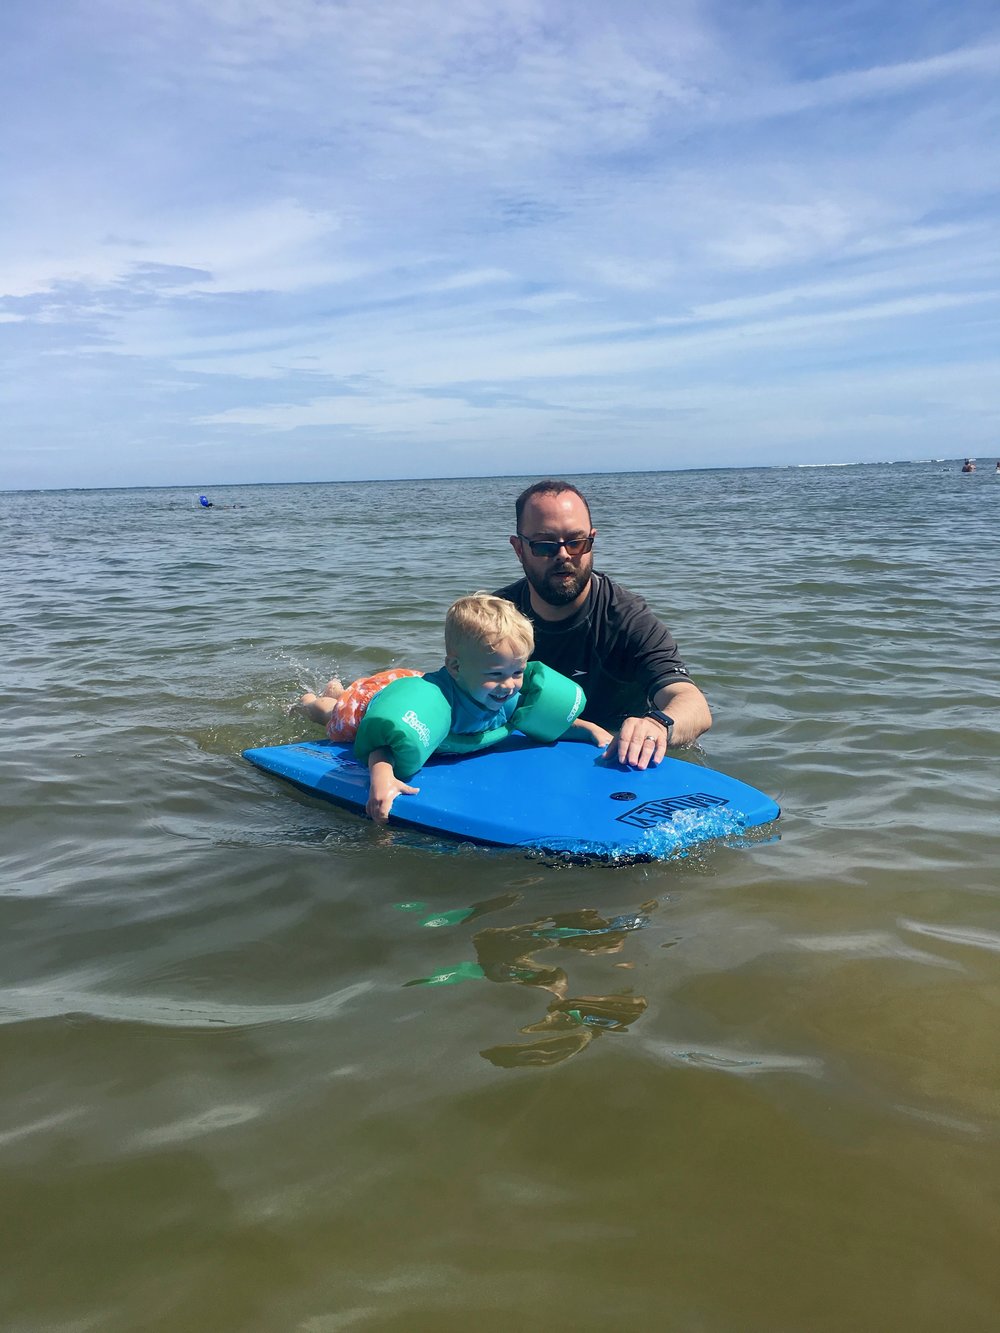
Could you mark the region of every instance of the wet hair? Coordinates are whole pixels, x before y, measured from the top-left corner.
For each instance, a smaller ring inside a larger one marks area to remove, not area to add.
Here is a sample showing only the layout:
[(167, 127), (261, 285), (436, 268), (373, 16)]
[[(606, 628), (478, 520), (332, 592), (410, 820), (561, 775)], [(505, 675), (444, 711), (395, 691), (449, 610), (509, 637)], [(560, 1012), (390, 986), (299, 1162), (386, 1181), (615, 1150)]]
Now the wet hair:
[(478, 592), (457, 600), (447, 611), (445, 626), (445, 645), (448, 656), (458, 656), (463, 646), (474, 645), (496, 651), (509, 644), (520, 656), (529, 657), (534, 647), (534, 635), (531, 623), (514, 605), (504, 599), (485, 592)]
[(592, 527), (592, 519), (589, 504), (579, 489), (573, 484), (567, 481), (549, 478), (532, 484), (519, 495), (515, 503), (516, 525), (516, 531), (520, 533), (524, 510), (527, 504), (534, 496), (546, 494), (556, 495), (569, 492), (577, 496), (583, 503), (587, 511), (588, 521)]

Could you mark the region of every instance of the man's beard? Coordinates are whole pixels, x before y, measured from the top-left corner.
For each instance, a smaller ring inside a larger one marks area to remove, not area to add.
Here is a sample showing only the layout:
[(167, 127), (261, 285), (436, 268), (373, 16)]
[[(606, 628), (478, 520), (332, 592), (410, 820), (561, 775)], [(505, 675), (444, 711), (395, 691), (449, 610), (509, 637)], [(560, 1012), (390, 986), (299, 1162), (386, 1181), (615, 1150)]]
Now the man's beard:
[[(591, 577), (591, 566), (589, 560), (585, 566), (572, 565), (562, 569), (548, 570), (542, 575), (525, 567), (525, 574), (530, 585), (547, 604), (554, 606), (564, 606), (574, 601), (587, 586)], [(572, 577), (560, 577), (568, 574)]]

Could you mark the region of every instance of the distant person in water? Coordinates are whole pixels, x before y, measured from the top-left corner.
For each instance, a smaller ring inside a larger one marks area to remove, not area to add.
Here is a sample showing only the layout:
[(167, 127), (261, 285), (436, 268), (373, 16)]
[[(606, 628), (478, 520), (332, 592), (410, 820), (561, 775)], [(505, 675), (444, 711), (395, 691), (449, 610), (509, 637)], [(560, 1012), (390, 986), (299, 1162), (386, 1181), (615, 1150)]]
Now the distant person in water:
[(966, 458), (961, 471), (964, 473), (970, 473), (976, 471), (976, 461), (970, 458)]
[[(448, 611), (445, 624), (445, 665), (431, 674), (403, 668), (385, 671), (359, 679), (345, 687), (339, 679), (330, 680), (321, 694), (305, 693), (294, 710), (325, 726), (330, 740), (354, 742), (367, 710), (377, 694), (403, 678), (421, 676), (439, 688), (451, 710), (451, 736), (470, 736), (490, 731), (511, 721), (521, 702), (526, 666), (535, 643), (531, 623), (506, 600), (482, 592), (457, 600)], [(358, 756), (367, 759), (371, 785), (365, 812), (376, 822), (385, 823), (397, 795), (413, 795), (417, 790), (396, 775), (398, 765), (391, 749), (381, 746)], [(561, 711), (556, 729), (566, 738), (601, 746), (609, 745), (612, 733), (579, 718), (567, 725), (565, 710)], [(553, 671), (537, 685), (526, 685), (526, 694), (535, 689), (534, 703), (552, 696), (560, 700), (568, 690), (581, 700), (580, 691)]]
[(534, 624), (535, 640), (533, 658), (578, 682), (587, 696), (584, 717), (616, 733), (607, 755), (640, 770), (659, 763), (670, 746), (692, 745), (713, 723), (706, 698), (690, 678), (673, 636), (642, 599), (593, 568), (592, 550), (596, 536), (588, 503), (576, 486), (564, 480), (546, 479), (530, 486), (516, 499), (516, 533), (509, 538), (525, 577), (496, 591), (512, 603)]

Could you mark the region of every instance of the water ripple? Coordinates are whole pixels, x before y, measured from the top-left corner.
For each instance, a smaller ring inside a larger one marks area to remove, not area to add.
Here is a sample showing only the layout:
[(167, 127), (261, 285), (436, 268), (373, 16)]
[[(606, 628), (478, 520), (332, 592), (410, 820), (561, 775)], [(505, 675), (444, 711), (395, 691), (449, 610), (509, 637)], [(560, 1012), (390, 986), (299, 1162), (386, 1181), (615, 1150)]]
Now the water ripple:
[(257, 1028), (273, 1024), (315, 1022), (330, 1018), (376, 987), (373, 981), (362, 981), (310, 1001), (267, 1005), (242, 1004), (117, 995), (94, 992), (71, 992), (49, 987), (8, 988), (0, 992), (0, 1024), (14, 1024), (56, 1017), (82, 1016), (116, 1022), (130, 1022), (178, 1028)]

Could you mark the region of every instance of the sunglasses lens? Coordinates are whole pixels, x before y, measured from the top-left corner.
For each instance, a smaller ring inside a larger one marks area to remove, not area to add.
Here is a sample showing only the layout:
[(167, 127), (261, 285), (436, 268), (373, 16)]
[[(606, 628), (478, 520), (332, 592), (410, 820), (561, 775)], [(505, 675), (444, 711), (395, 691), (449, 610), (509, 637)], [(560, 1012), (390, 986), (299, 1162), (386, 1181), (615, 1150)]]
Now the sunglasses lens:
[(537, 557), (553, 558), (557, 556), (561, 548), (571, 557), (575, 557), (592, 549), (594, 539), (590, 537), (583, 537), (559, 542), (544, 540), (529, 540), (528, 544), (532, 554)]

